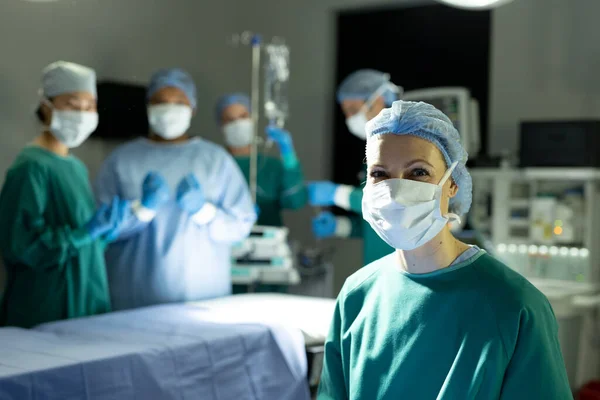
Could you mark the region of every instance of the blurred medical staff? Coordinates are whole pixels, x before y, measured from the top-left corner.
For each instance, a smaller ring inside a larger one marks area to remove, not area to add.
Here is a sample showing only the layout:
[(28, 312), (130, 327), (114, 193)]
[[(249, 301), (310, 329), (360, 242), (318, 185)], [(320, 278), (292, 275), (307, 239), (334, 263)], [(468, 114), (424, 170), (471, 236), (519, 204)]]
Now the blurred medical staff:
[[(257, 204), (259, 212), (257, 224), (262, 225), (279, 227), (283, 225), (282, 209), (297, 210), (305, 206), (307, 202), (307, 194), (300, 162), (297, 158), (290, 133), (275, 126), (268, 126), (266, 130), (267, 137), (278, 146), (281, 157), (274, 157), (259, 152), (257, 159)], [(248, 182), (250, 173), (250, 156), (253, 137), (253, 122), (250, 116), (250, 101), (247, 95), (240, 93), (225, 95), (216, 104), (216, 119), (222, 131), (228, 150), (233, 156)]]
[(230, 246), (248, 236), (256, 218), (248, 187), (236, 163), (224, 148), (199, 137), (190, 137), (188, 132), (197, 103), (196, 89), (191, 77), (181, 69), (164, 69), (152, 75), (147, 94), (150, 137), (137, 139), (116, 149), (103, 164), (96, 182), (97, 199), (101, 202), (116, 195), (132, 200), (135, 217), (122, 231), (117, 241), (108, 248), (106, 256), (112, 302), (115, 309), (133, 308), (162, 303), (190, 301), (223, 296), (231, 293)]
[(112, 196), (106, 198), (106, 203), (96, 209), (86, 167), (79, 159), (69, 154), (69, 150), (82, 144), (98, 126), (98, 116), (96, 109), (96, 78), (93, 69), (63, 61), (48, 65), (42, 72), (42, 99), (37, 114), (44, 127), (43, 132), (21, 151), (8, 171), (0, 196), (0, 249), (7, 271), (7, 285), (0, 309), (0, 326), (17, 326), (28, 328), (46, 322), (101, 313), (110, 311), (109, 293), (103, 252), (107, 241), (115, 237), (121, 224), (127, 217), (129, 206)]
[(523, 277), (479, 248), (460, 242), (451, 233), (449, 223), (467, 214), (472, 200), (472, 180), (466, 168), (467, 154), (460, 142), (459, 133), (444, 114), (429, 104), (397, 101), (368, 123), (366, 152), (368, 167), (368, 178), (362, 201), (364, 218), (384, 241), (397, 251), (366, 266), (347, 279), (339, 295), (329, 336), (325, 343), (324, 365), (318, 399), (510, 399), (572, 399), (558, 337), (558, 326), (550, 304), (544, 295)]
[[(355, 187), (326, 181), (308, 183), (309, 202), (313, 206), (336, 206), (357, 214), (350, 217), (336, 216), (328, 211), (321, 212), (312, 221), (313, 233), (317, 238), (340, 237), (356, 237), (363, 238), (363, 260), (365, 265), (393, 251), (391, 247), (381, 240), (377, 235), (361, 217), (362, 210), (361, 203), (363, 194), (362, 189), (365, 183), (364, 177), (360, 177), (360, 186)], [(361, 140), (365, 140), (366, 136), (365, 128), (367, 121), (374, 117), (387, 106), (399, 98), (402, 89), (389, 81), (389, 75), (378, 71), (366, 69), (356, 71), (348, 76), (338, 88), (337, 99), (346, 118), (346, 123), (350, 132)], [(366, 166), (362, 175), (366, 176)]]

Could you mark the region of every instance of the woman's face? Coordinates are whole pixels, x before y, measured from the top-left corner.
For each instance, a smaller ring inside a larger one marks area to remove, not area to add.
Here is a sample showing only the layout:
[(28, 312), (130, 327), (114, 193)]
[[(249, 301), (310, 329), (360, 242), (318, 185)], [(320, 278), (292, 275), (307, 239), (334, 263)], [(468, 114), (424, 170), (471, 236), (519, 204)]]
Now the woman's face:
[(222, 111), (221, 120), (221, 124), (224, 125), (242, 119), (246, 119), (250, 118), (250, 113), (248, 109), (244, 105), (238, 104), (232, 104), (227, 107)]
[[(374, 184), (389, 179), (405, 179), (419, 181), (438, 185), (447, 169), (446, 163), (440, 150), (432, 143), (416, 136), (408, 135), (383, 134), (371, 139), (367, 143), (368, 184)], [(441, 207), (442, 214), (448, 213), (448, 200), (456, 195), (459, 187), (450, 179), (443, 185)]]

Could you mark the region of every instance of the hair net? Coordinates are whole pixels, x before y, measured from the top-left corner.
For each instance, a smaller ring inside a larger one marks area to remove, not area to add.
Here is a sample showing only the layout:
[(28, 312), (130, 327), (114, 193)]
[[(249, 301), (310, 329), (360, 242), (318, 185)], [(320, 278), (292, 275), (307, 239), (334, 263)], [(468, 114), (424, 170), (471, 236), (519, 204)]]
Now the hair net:
[(96, 83), (96, 74), (93, 69), (74, 63), (62, 61), (57, 61), (44, 68), (42, 72), (42, 95), (49, 98), (67, 93), (78, 92), (87, 92), (92, 93), (95, 97), (97, 96)]
[(163, 88), (168, 87), (174, 87), (183, 91), (186, 95), (191, 104), (192, 108), (196, 108), (197, 101), (196, 94), (196, 88), (192, 78), (188, 73), (181, 69), (175, 68), (163, 69), (158, 71), (151, 77), (147, 92), (147, 101), (151, 98), (154, 93)]
[(239, 104), (245, 106), (250, 112), (251, 108), (250, 100), (247, 94), (241, 93), (233, 93), (222, 96), (217, 102), (215, 108), (215, 118), (218, 124), (222, 123), (221, 122), (222, 116), (223, 111), (229, 106), (235, 104)]
[(395, 85), (389, 81), (389, 75), (376, 70), (366, 69), (356, 71), (348, 76), (344, 80), (340, 85), (337, 92), (337, 99), (339, 103), (345, 100), (350, 100), (357, 99), (367, 101), (377, 90), (386, 85), (387, 87), (382, 94), (386, 105), (389, 107), (394, 101), (398, 100), (403, 88)]
[(421, 102), (395, 101), (392, 106), (381, 111), (377, 116), (367, 123), (366, 129), (367, 133), (367, 142), (376, 135), (382, 134), (411, 135), (417, 136), (433, 143), (441, 151), (448, 167), (455, 161), (458, 163), (452, 174), (452, 178), (459, 188), (455, 197), (450, 200), (450, 211), (464, 216), (469, 210), (472, 200), (472, 179), (466, 168), (468, 156), (461, 143), (459, 133), (446, 115), (431, 105)]

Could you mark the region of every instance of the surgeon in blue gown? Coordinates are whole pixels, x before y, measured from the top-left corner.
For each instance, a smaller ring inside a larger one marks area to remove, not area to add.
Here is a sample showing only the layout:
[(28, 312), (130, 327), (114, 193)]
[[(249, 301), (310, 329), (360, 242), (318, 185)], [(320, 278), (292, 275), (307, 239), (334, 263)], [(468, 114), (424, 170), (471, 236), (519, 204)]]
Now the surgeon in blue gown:
[(132, 141), (116, 149), (107, 159), (101, 168), (95, 187), (98, 202), (102, 202), (117, 195), (132, 201), (134, 218), (123, 228), (119, 237), (106, 251), (106, 260), (112, 304), (115, 310), (140, 307), (163, 303), (200, 300), (231, 294), (231, 277), (230, 246), (248, 236), (256, 219), (256, 215), (248, 187), (236, 163), (225, 149), (200, 137), (190, 137), (188, 132), (197, 102), (195, 85), (187, 73), (179, 69), (165, 69), (153, 74), (147, 94), (150, 136)]

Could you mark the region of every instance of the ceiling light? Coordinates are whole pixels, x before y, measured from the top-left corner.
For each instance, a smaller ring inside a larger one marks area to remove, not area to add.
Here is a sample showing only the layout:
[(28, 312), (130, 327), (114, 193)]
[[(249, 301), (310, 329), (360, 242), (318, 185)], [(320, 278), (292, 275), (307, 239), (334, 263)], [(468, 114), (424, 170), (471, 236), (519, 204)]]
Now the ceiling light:
[(452, 6), (460, 8), (469, 9), (477, 9), (482, 10), (495, 8), (510, 2), (514, 0), (437, 0), (440, 2)]

